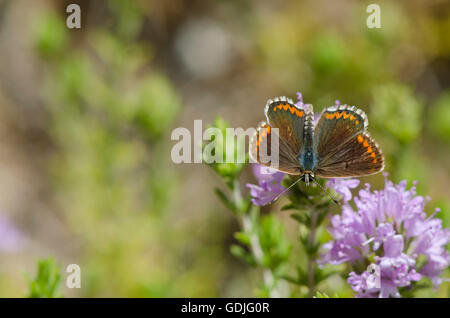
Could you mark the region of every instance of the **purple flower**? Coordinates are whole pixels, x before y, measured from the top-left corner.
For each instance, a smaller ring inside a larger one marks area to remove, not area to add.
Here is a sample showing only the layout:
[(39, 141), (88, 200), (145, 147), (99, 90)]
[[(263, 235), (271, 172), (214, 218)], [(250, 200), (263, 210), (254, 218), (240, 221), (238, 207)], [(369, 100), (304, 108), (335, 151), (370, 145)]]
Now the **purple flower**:
[(258, 181), (258, 185), (250, 184), (245, 185), (250, 189), (250, 193), (252, 197), (252, 203), (255, 205), (262, 206), (267, 204), (276, 198), (285, 188), (280, 184), (285, 174), (284, 173), (263, 165), (257, 164), (253, 164), (252, 167), (254, 175)]
[(333, 178), (335, 179), (331, 179), (327, 182), (326, 186), (332, 189), (341, 195), (344, 202), (345, 203), (351, 200), (352, 196), (350, 189), (354, 189), (355, 188), (359, 185), (360, 181), (361, 180), (355, 179)]
[(304, 104), (303, 101), (303, 97), (301, 92), (297, 92), (296, 94), (297, 96), (297, 100), (298, 100), (296, 104), (296, 105), (301, 106), (305, 105)]
[[(347, 281), (359, 297), (401, 297), (398, 288), (408, 286), (425, 276), (431, 279), (436, 289), (442, 281), (441, 274), (450, 264), (450, 257), (445, 247), (450, 241), (450, 230), (442, 228), (442, 221), (434, 216), (437, 211), (427, 218), (424, 208), (426, 201), (423, 197), (416, 195), (415, 185), (408, 190), (405, 181), (395, 184), (388, 180), (386, 173), (385, 190), (371, 192), (368, 184), (364, 190), (359, 190), (359, 197), (354, 197), (355, 210), (346, 202), (343, 207), (342, 215), (335, 215), (331, 217), (331, 225), (329, 231), (334, 239), (324, 246), (327, 251), (322, 257), (320, 264), (339, 264), (347, 262), (356, 270), (351, 272)], [(370, 264), (379, 271), (375, 274), (368, 270), (358, 269), (361, 264)], [(417, 261), (420, 254), (426, 257), (425, 263), (419, 265)]]
[(24, 242), (24, 239), (22, 235), (12, 223), (7, 219), (0, 215), (0, 252), (11, 252), (19, 250), (22, 246)]
[[(296, 105), (301, 107), (305, 107), (305, 104), (303, 101), (303, 98), (302, 93), (298, 92), (296, 93), (297, 97), (297, 101)], [(320, 113), (314, 113), (314, 125), (316, 125), (320, 117)], [(307, 104), (306, 106), (309, 107)]]

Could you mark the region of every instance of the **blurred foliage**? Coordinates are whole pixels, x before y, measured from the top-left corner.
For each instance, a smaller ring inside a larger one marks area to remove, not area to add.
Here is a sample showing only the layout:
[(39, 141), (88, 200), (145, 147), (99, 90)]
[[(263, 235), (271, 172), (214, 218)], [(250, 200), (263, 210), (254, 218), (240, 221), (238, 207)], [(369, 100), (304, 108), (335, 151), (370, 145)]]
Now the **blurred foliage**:
[[(272, 215), (264, 215), (259, 221), (259, 216), (254, 209), (249, 217), (252, 219), (252, 224), (257, 224), (256, 233), (259, 239), (263, 255), (261, 262), (263, 267), (271, 269), (278, 277), (284, 272), (286, 264), (289, 258), (291, 249), (291, 244), (286, 235), (286, 232), (282, 224), (276, 216)], [(245, 261), (251, 265), (256, 265), (256, 261), (253, 255), (240, 246), (235, 244), (230, 247), (230, 250), (233, 255)], [(254, 232), (249, 233), (243, 232), (236, 232), (235, 235), (236, 240), (244, 246), (251, 247), (251, 236)]]
[[(300, 256), (296, 259), (299, 263), (295, 267), (294, 272), (283, 276), (286, 280), (300, 287), (300, 292), (297, 294), (302, 297), (313, 297), (316, 293), (317, 286), (321, 286), (330, 276), (336, 273), (334, 270), (324, 269), (317, 265), (317, 261), (320, 257), (319, 253), (325, 232), (324, 229), (324, 224), (330, 212), (334, 201), (318, 186), (307, 186), (300, 182), (296, 186), (292, 187), (289, 196), (289, 203), (283, 206), (281, 210), (291, 212), (290, 217), (298, 223), (299, 229), (298, 239), (301, 247)], [(290, 187), (299, 180), (295, 176), (284, 180), (283, 184), (286, 188)], [(323, 179), (318, 181), (322, 188), (326, 185)], [(304, 288), (308, 292), (301, 292)]]
[(338, 298), (340, 297), (336, 294), (335, 294), (333, 295), (335, 296), (331, 297), (324, 293), (322, 293), (318, 291), (314, 297), (315, 298)]
[(440, 95), (436, 102), (431, 106), (430, 111), (430, 119), (427, 123), (431, 132), (437, 137), (444, 141), (448, 143), (450, 142), (450, 91), (446, 91)]
[[(231, 244), (230, 253), (241, 260), (252, 266), (258, 267), (263, 273), (263, 286), (259, 290), (257, 294), (262, 297), (288, 297), (284, 283), (281, 279), (286, 272), (291, 250), (291, 244), (288, 240), (284, 226), (274, 214), (261, 216), (259, 208), (252, 204), (248, 195), (243, 195), (240, 185), (240, 178), (242, 170), (248, 160), (248, 155), (243, 163), (222, 163), (212, 162), (208, 164), (225, 183), (231, 195), (227, 195), (217, 187), (216, 194), (222, 202), (237, 218), (241, 227), (240, 231), (234, 233), (234, 238), (241, 244)], [(245, 145), (239, 136), (230, 136), (227, 130), (230, 125), (218, 117), (210, 128), (215, 128), (215, 137), (208, 143), (202, 144), (206, 162), (210, 162), (208, 158), (218, 153), (225, 162), (226, 154), (235, 158), (241, 153)]]
[[(58, 200), (83, 249), (83, 264), (86, 268), (87, 278), (85, 295), (127, 295), (142, 296), (142, 290), (147, 290), (149, 296), (163, 296), (170, 286), (157, 280), (166, 279), (157, 272), (163, 269), (167, 260), (152, 265), (152, 258), (161, 256), (148, 254), (152, 244), (164, 245), (168, 234), (160, 227), (162, 213), (167, 209), (176, 181), (166, 162), (166, 146), (163, 142), (179, 108), (180, 99), (167, 77), (150, 67), (151, 47), (135, 40), (142, 22), (142, 12), (137, 4), (123, 6), (123, 1), (112, 1), (111, 13), (118, 21), (111, 31), (103, 28), (90, 30), (86, 40), (89, 51), (81, 50), (69, 43), (70, 37), (62, 19), (58, 19), (52, 14), (43, 17), (36, 32), (36, 48), (47, 64), (46, 98), (51, 120), (49, 129), (59, 151), (51, 160), (50, 170)], [(147, 282), (141, 277), (147, 277), (160, 288), (143, 289)], [(146, 275), (147, 270), (153, 274)]]
[[(374, 125), (375, 129), (377, 129), (388, 135), (392, 141), (397, 142), (389, 152), (393, 152), (397, 149), (414, 141), (419, 135), (422, 128), (423, 106), (414, 96), (410, 88), (406, 86), (398, 84), (389, 84), (374, 89), (374, 93), (373, 97), (374, 103), (371, 114), (371, 121)], [(401, 123), (398, 122), (400, 118)]]
[(285, 230), (283, 226), (275, 215), (272, 214), (264, 216), (261, 221), (261, 227), (259, 235), (262, 249), (264, 252), (263, 264), (267, 267), (275, 270), (287, 262), (289, 258), (291, 247), (291, 242), (287, 239)]
[(51, 58), (55, 57), (63, 52), (68, 46), (69, 36), (66, 29), (61, 27), (61, 19), (56, 13), (49, 12), (45, 18), (38, 21), (35, 29), (35, 36), (37, 40), (37, 49), (42, 56), (46, 58)]
[(48, 258), (50, 259), (44, 259), (37, 262), (38, 267), (36, 277), (33, 279), (29, 278), (29, 298), (55, 298), (62, 297), (62, 294), (60, 292), (61, 277), (59, 265), (55, 263), (54, 259)]
[(390, 83), (373, 88), (373, 104), (370, 114), (370, 123), (380, 137), (379, 142), (383, 145), (382, 149), (389, 163), (389, 170), (392, 174), (392, 178), (397, 181), (404, 180), (419, 180), (419, 189), (422, 193), (426, 193), (428, 181), (426, 171), (426, 158), (415, 149), (422, 133), (424, 113), (424, 106), (413, 93), (408, 86), (397, 83)]
[[(228, 184), (238, 177), (244, 167), (246, 162), (248, 162), (248, 155), (245, 151), (245, 140), (240, 138), (239, 139), (230, 135), (226, 130), (231, 127), (226, 121), (219, 117), (214, 122), (212, 126), (208, 126), (209, 129), (215, 129), (216, 134), (213, 134), (210, 141), (202, 146), (204, 163), (210, 163), (210, 165), (226, 182)], [(244, 162), (227, 162), (226, 157), (235, 158), (235, 161), (238, 161), (238, 153), (245, 153), (246, 155), (243, 161)], [(232, 155), (227, 155), (227, 150), (232, 150)]]

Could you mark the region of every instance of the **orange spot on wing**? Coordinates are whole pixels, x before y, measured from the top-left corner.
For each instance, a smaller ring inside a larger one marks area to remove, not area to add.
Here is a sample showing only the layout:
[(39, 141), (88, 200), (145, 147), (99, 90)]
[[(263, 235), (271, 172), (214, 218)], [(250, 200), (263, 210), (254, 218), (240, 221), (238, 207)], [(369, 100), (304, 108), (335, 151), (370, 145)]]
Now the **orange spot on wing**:
[(352, 115), (350, 115), (350, 120), (353, 121), (356, 117)]
[(375, 164), (376, 162), (377, 164), (377, 159), (374, 159), (372, 162)]
[(366, 141), (368, 140), (364, 140), (363, 146), (366, 148), (369, 146), (368, 142)]
[(356, 119), (355, 124), (358, 125), (359, 123), (358, 119), (357, 121)]
[(364, 140), (364, 139), (360, 134), (357, 138), (358, 143), (362, 143)]
[(333, 119), (335, 114), (333, 113), (330, 114), (328, 113), (325, 114), (326, 119), (330, 119), (329, 120)]
[(336, 112), (335, 115), (336, 119), (339, 119), (343, 114), (344, 113), (340, 113)]
[(295, 112), (295, 107), (290, 106), (289, 109), (292, 114), (296, 113)]
[(299, 110), (296, 110), (296, 115), (299, 117), (303, 117), (304, 116), (304, 112)]
[(346, 119), (350, 116), (350, 113), (346, 113), (344, 110), (343, 114), (343, 118)]
[(372, 158), (375, 158), (376, 156), (375, 152), (372, 152), (371, 155)]
[(289, 107), (289, 105), (285, 104), (286, 105), (282, 106), (285, 111), (287, 111)]
[(282, 105), (278, 105), (277, 108), (281, 110), (283, 107)]
[(372, 151), (373, 151), (371, 146), (369, 146), (367, 150), (367, 153), (372, 153)]
[(274, 107), (273, 109), (274, 113), (277, 109), (277, 107)]

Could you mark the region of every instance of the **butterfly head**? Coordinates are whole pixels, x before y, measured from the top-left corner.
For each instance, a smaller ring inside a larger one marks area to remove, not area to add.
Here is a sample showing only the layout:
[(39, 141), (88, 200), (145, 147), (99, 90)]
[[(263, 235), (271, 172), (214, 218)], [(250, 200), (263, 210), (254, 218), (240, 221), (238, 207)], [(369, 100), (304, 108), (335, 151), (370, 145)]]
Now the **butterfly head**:
[(314, 176), (314, 173), (311, 171), (304, 171), (302, 174), (300, 179), (305, 182), (306, 185), (309, 186), (309, 182), (313, 180)]

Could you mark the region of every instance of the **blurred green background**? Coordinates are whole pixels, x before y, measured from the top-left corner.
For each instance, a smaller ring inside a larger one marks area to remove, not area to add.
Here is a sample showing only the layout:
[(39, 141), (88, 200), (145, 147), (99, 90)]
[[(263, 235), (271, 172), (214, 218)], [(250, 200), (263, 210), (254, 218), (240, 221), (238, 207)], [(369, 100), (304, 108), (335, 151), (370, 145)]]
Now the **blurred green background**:
[[(63, 281), (66, 276), (65, 267), (72, 262), (81, 266), (82, 289), (61, 289), (66, 297), (182, 297), (253, 296), (260, 285), (261, 273), (236, 259), (228, 251), (239, 225), (213, 193), (220, 180), (202, 164), (174, 165), (170, 158), (170, 132), (177, 127), (193, 128), (193, 119), (202, 119), (205, 126), (220, 115), (234, 127), (253, 127), (263, 119), (263, 108), (268, 98), (284, 95), (294, 98), (297, 91), (319, 111), (338, 99), (343, 103), (357, 105), (368, 113), (371, 133), (381, 145), (387, 158), (386, 170), (394, 180), (419, 180), (418, 192), (431, 198), (427, 213), (440, 205), (445, 226), (450, 227), (450, 4), (447, 0), (380, 1), (382, 29), (367, 29), (367, 1), (202, 1), (198, 0), (142, 1), (62, 1), (0, 0), (0, 241), (0, 297), (24, 296), (28, 294), (27, 274), (36, 275), (36, 260), (52, 256), (61, 267)], [(66, 5), (77, 2), (81, 8), (81, 29), (67, 29), (66, 24)], [(344, 280), (330, 279), (324, 291), (347, 296), (352, 295)], [(294, 243), (297, 234), (291, 219), (282, 212), (276, 212)], [(383, 187), (382, 174), (362, 179), (376, 188)], [(448, 298), (449, 284), (443, 284), (436, 295)], [(243, 179), (253, 180), (248, 168)]]

